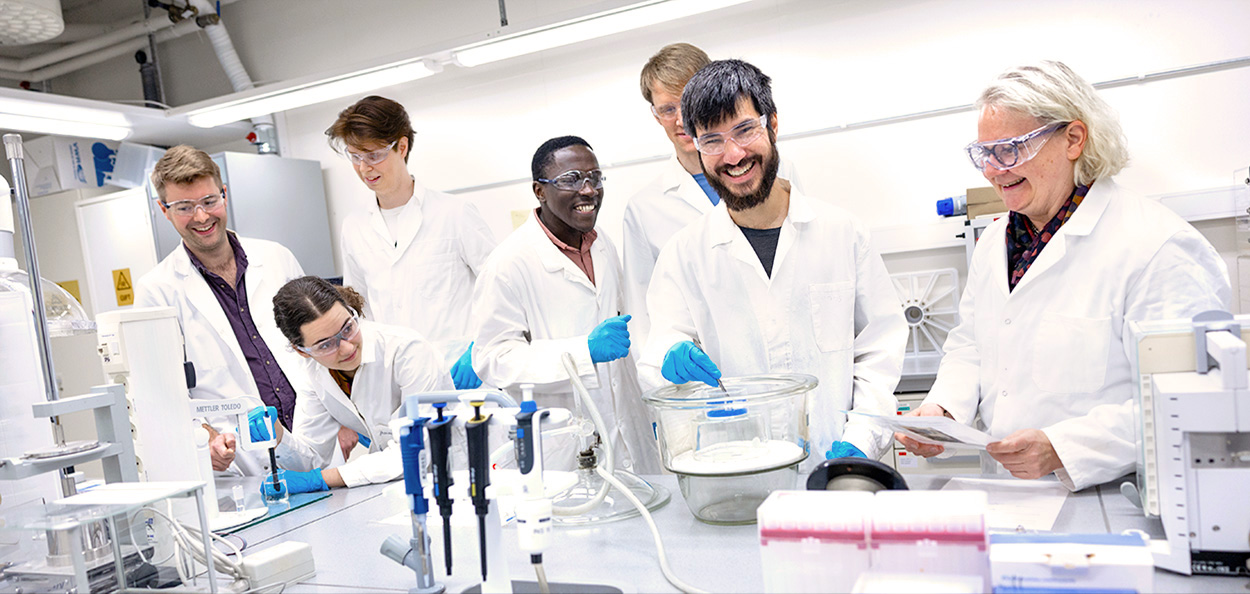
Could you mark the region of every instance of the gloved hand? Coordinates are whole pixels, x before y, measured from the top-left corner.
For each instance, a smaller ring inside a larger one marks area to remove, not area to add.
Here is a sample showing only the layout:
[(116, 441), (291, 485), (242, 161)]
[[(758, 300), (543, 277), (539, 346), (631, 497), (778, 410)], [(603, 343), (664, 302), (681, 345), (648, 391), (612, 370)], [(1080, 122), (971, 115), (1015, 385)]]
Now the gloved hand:
[(825, 453), (825, 459), (830, 459), (846, 457), (856, 457), (867, 458), (866, 454), (855, 446), (848, 442), (842, 441), (836, 441), (831, 446), (830, 450)]
[(624, 357), (628, 354), (630, 345), (629, 333), (627, 324), (633, 316), (624, 315), (610, 318), (602, 322), (589, 334), (588, 342), (591, 359), (595, 363), (606, 363)]
[[(330, 489), (322, 477), (321, 470), (315, 469), (311, 471), (303, 472), (284, 470), (285, 484), (290, 494), (324, 491)], [(279, 490), (274, 488), (272, 475), (265, 475), (261, 483), (261, 493), (266, 497), (273, 497), (281, 495)]]
[(701, 381), (713, 387), (718, 385), (717, 380), (721, 377), (721, 373), (713, 361), (696, 345), (691, 341), (686, 341), (675, 344), (668, 350), (663, 361), (661, 371), (663, 378), (678, 385), (692, 381)]
[(471, 351), (473, 344), (472, 342), (464, 353), (458, 359), (451, 369), (451, 374), (454, 386), (456, 390), (475, 389), (481, 386), (482, 382), (473, 369), (471, 359)]
[(271, 435), (269, 429), (269, 422), (277, 424), (277, 412), (275, 407), (269, 406), (258, 406), (248, 412), (248, 422), (251, 439), (254, 442), (261, 442), (271, 440)]

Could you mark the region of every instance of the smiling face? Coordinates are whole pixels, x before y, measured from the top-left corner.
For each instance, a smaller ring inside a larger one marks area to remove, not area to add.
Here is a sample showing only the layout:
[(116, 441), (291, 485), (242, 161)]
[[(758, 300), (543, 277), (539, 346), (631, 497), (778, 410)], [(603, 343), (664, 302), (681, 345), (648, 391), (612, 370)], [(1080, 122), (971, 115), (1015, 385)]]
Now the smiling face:
[[(210, 254), (222, 249), (228, 249), (228, 241), (226, 233), (227, 219), (226, 201), (222, 199), (211, 213), (198, 207), (191, 216), (183, 216), (161, 205), (164, 214), (192, 252), (202, 259), (202, 254)], [(165, 204), (171, 204), (184, 200), (198, 200), (207, 196), (223, 192), (212, 177), (206, 175), (186, 184), (172, 183), (165, 186)]]
[[(775, 143), (777, 120), (774, 114), (768, 123), (767, 129), (744, 147), (729, 139), (724, 142), (724, 152), (718, 155), (700, 154), (700, 160), (707, 179), (730, 210), (743, 211), (763, 203), (771, 193), (776, 179), (779, 166), (779, 155)], [(716, 127), (695, 130), (699, 136), (719, 132), (729, 138), (735, 129), (760, 119), (760, 115), (749, 99), (744, 97), (738, 100), (736, 113)]]
[[(394, 148), (387, 152), (385, 159), (375, 164), (352, 160), (352, 164), (358, 176), (366, 186), (376, 194), (385, 196), (393, 194), (406, 187), (410, 175), (406, 166), (405, 158), (409, 149), (407, 136), (397, 141)], [(360, 155), (386, 149), (390, 143), (379, 141), (368, 141), (359, 146), (351, 145), (347, 147), (348, 152)]]
[[(338, 336), (352, 316), (348, 309), (337, 301), (327, 312), (315, 320), (302, 325), (300, 329), (304, 347), (311, 347), (323, 341)], [(339, 341), (338, 349), (327, 354), (311, 355), (302, 351), (296, 351), (303, 357), (312, 358), (326, 368), (343, 371), (355, 371), (361, 365), (361, 354), (362, 336), (357, 327), (355, 334), (348, 339)]]
[[(1034, 158), (1013, 168), (1005, 170), (996, 168), (990, 159), (983, 170), (983, 175), (992, 185), (1009, 210), (1025, 215), (1039, 229), (1049, 222), (1075, 189), (1074, 174), (1076, 159), (1081, 155), (1086, 137), (1086, 126), (1078, 120), (1053, 133)], [(1043, 125), (1035, 118), (1022, 112), (986, 106), (981, 112), (978, 122), (978, 143), (1016, 137), (1030, 132)]]
[[(596, 189), (588, 182), (583, 181), (576, 190), (561, 190), (553, 184), (535, 181), (533, 185), (534, 192), (541, 205), (540, 218), (547, 229), (567, 244), (575, 247), (580, 246), (580, 235), (594, 230), (604, 193), (603, 188)], [(573, 145), (555, 151), (550, 162), (543, 171), (544, 179), (553, 179), (565, 172), (576, 170), (584, 173), (599, 169), (599, 165), (595, 155), (587, 146)]]

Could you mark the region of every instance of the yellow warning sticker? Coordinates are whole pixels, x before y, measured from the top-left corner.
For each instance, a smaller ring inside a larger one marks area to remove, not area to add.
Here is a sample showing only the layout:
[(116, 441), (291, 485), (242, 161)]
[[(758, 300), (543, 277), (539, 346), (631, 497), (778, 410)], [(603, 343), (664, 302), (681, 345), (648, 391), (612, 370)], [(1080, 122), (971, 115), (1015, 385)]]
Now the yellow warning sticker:
[(81, 294), (79, 286), (79, 281), (75, 280), (69, 280), (56, 283), (69, 293), (81, 304), (82, 300)]
[(126, 306), (133, 305), (134, 301), (134, 293), (131, 281), (131, 274), (129, 268), (124, 268), (112, 271), (113, 280), (117, 302), (117, 306)]

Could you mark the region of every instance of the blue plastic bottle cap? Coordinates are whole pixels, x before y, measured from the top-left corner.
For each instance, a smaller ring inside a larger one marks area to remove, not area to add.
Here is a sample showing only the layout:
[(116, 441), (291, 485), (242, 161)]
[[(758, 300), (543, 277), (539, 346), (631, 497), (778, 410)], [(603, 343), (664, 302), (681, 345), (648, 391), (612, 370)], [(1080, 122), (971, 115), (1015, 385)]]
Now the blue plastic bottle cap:
[(523, 412), (530, 412), (528, 413), (536, 412), (537, 406), (535, 401), (529, 400), (531, 401), (523, 401), (520, 406), (520, 411)]
[(954, 214), (954, 203), (951, 197), (937, 201), (936, 204), (937, 214), (944, 216), (950, 216)]
[(745, 415), (747, 410), (744, 408), (734, 408), (732, 409), (717, 409), (708, 411), (707, 416), (711, 418), (721, 418)]

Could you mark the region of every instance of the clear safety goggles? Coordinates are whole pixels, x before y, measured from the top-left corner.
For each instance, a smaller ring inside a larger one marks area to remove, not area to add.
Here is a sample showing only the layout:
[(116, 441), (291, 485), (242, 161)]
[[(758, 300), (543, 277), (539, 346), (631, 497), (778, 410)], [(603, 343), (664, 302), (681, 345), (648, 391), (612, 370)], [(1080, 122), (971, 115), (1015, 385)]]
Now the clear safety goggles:
[(355, 338), (359, 332), (359, 323), (357, 314), (353, 313), (351, 317), (346, 321), (339, 332), (333, 336), (321, 340), (308, 347), (302, 346), (292, 346), (297, 350), (309, 355), (316, 357), (332, 354), (338, 350), (341, 342), (345, 340), (349, 341)]
[(726, 133), (710, 133), (697, 137), (694, 142), (698, 151), (706, 155), (712, 156), (723, 154), (729, 141), (743, 148), (753, 142), (763, 133), (768, 121), (768, 116), (764, 115), (757, 119), (753, 119), (739, 124)]
[(201, 208), (207, 213), (211, 213), (215, 211), (224, 204), (225, 192), (224, 187), (221, 192), (208, 195), (198, 199), (181, 200), (170, 203), (161, 202), (166, 209), (171, 210), (177, 215), (184, 217), (188, 217), (193, 215), (197, 208)]
[(563, 191), (580, 191), (588, 182), (592, 189), (598, 190), (602, 188), (606, 177), (599, 168), (588, 172), (584, 172), (577, 170), (571, 170), (560, 174), (551, 179), (546, 179), (540, 178), (535, 181), (543, 183), (548, 183)]
[(980, 171), (984, 171), (987, 162), (1000, 170), (1007, 170), (1021, 165), (1034, 158), (1050, 138), (1052, 133), (1061, 129), (1072, 122), (1056, 122), (1041, 127), (1023, 135), (1012, 138), (970, 143), (965, 149), (974, 166)]
[(353, 165), (376, 165), (386, 159), (391, 151), (396, 147), (398, 141), (394, 141), (384, 148), (365, 153), (358, 153), (344, 149), (345, 156), (351, 161)]
[(680, 113), (680, 104), (673, 102), (675, 103), (666, 103), (658, 105), (652, 105), (651, 108), (652, 113), (658, 118), (664, 120), (671, 120), (676, 118)]

